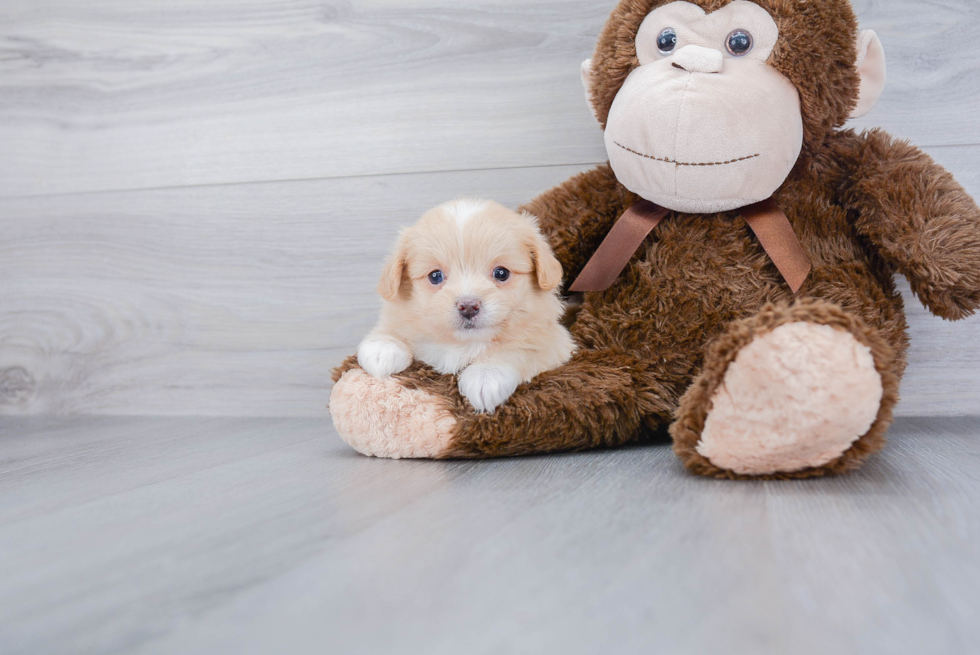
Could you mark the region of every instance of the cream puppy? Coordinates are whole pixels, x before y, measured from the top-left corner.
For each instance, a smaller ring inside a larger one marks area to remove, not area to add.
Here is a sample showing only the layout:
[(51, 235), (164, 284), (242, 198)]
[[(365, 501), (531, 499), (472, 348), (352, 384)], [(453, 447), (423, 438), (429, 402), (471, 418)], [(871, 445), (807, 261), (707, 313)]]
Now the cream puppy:
[(405, 370), (416, 358), (444, 374), (458, 374), (458, 389), (477, 411), (490, 413), (509, 399), (519, 384), (568, 361), (574, 349), (572, 337), (559, 322), (564, 308), (557, 294), (563, 271), (531, 215), (519, 214), (490, 201), (457, 200), (427, 212), (416, 225), (402, 232), (377, 289), (384, 300), (379, 323), (358, 348), (358, 364), (374, 377), (385, 377)]

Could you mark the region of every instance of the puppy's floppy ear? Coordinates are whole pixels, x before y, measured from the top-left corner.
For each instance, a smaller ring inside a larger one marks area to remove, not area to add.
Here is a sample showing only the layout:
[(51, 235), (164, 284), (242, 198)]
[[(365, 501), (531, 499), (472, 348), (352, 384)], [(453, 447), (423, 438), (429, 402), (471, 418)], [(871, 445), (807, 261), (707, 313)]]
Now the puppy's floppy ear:
[(377, 288), (378, 293), (386, 300), (390, 301), (396, 298), (400, 289), (405, 268), (407, 264), (407, 246), (406, 239), (403, 234), (399, 239), (395, 249), (386, 262), (382, 275)]
[(536, 228), (533, 235), (527, 245), (535, 266), (535, 271), (539, 287), (544, 290), (551, 291), (557, 288), (562, 283), (563, 269), (561, 264), (555, 257), (548, 243)]

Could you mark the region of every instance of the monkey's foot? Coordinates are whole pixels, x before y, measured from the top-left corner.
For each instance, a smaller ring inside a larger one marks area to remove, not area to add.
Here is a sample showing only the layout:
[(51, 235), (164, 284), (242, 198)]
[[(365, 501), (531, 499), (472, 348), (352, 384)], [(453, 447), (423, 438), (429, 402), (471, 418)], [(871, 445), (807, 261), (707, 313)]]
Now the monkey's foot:
[(881, 446), (896, 394), (890, 377), (886, 389), (881, 370), (887, 366), (888, 351), (869, 328), (854, 324), (855, 334), (838, 320), (825, 324), (803, 320), (783, 322), (768, 330), (744, 323), (729, 336), (729, 352), (713, 351), (709, 359), (705, 372), (684, 398), (673, 430), (676, 450), (694, 472), (722, 477), (807, 477), (851, 469)]
[(457, 422), (443, 400), (424, 391), (405, 387), (393, 378), (375, 378), (358, 367), (347, 371), (335, 385), (331, 393), (329, 408), (336, 428), (341, 437), (353, 448), (364, 455), (396, 459), (407, 458), (438, 458), (449, 449)]

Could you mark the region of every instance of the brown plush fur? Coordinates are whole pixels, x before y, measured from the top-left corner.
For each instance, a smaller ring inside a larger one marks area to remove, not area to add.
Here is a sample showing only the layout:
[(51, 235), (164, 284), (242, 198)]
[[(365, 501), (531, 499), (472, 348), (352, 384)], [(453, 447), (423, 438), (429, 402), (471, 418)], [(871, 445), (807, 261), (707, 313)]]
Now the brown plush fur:
[[(857, 101), (858, 79), (854, 66), (857, 25), (847, 0), (755, 0), (775, 16), (782, 37), (769, 62), (800, 90), (805, 124), (805, 147), (795, 170), (775, 195), (814, 265), (812, 273), (796, 300), (738, 211), (711, 215), (671, 214), (650, 236), (612, 289), (587, 295), (571, 330), (581, 347), (570, 363), (522, 386), (494, 416), (475, 415), (458, 395), (453, 378), (416, 366), (398, 377), (406, 385), (446, 399), (459, 423), (455, 444), (446, 457), (493, 457), (611, 446), (647, 438), (677, 418), (673, 433), (677, 455), (694, 473), (725, 478), (740, 477), (707, 463), (695, 449), (712, 396), (733, 356), (755, 336), (788, 321), (805, 320), (845, 329), (871, 349), (886, 392), (876, 423), (842, 457), (824, 467), (768, 478), (805, 477), (848, 471), (882, 446), (906, 360), (908, 341), (903, 302), (892, 281), (895, 271), (906, 275), (919, 298), (936, 314), (951, 319), (969, 315), (980, 306), (980, 209), (951, 176), (922, 152), (881, 132), (838, 131)], [(523, 208), (538, 216), (569, 281), (576, 277), (618, 217), (639, 199), (618, 183), (610, 167), (600, 166), (542, 195)], [(642, 19), (665, 0), (622, 0), (602, 33), (594, 61), (594, 101), (601, 123), (626, 76), (637, 64), (633, 39)], [(729, 0), (694, 0), (710, 12)], [(348, 361), (336, 375), (357, 364)]]

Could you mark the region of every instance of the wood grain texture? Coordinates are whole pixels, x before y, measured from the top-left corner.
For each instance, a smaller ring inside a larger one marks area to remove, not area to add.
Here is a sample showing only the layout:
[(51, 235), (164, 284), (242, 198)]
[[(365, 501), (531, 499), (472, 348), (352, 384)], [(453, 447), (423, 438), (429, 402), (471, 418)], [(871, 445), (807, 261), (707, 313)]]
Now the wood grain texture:
[[(11, 0), (0, 5), (0, 392), (0, 413), (323, 416), (330, 368), (350, 352), (375, 319), (375, 276), (398, 226), (410, 223), (427, 208), (452, 197), (477, 194), (515, 205), (604, 158), (601, 139), (582, 98), (577, 65), (590, 51), (613, 0), (517, 1), (364, 0), (360, 2), (123, 0)], [(855, 2), (865, 26), (877, 28), (890, 54), (891, 83), (881, 104), (862, 124), (878, 124), (921, 143), (980, 197), (979, 114), (980, 8), (969, 0)], [(909, 299), (913, 346), (901, 413), (915, 415), (976, 414), (980, 409), (980, 322), (944, 324)], [(287, 183), (278, 179), (326, 177)]]
[(457, 195), (490, 196), (514, 206), (576, 172), (578, 168), (553, 168), (248, 185), (0, 201), (0, 391), (0, 413), (107, 413), (111, 414), (324, 416), (331, 368), (351, 353), (376, 320), (379, 304), (375, 290), (382, 262), (401, 226), (412, 224), (427, 209)]
[[(515, 206), (578, 171), (577, 166), (533, 169), (399, 176), (0, 200), (0, 390), (0, 414), (71, 414), (251, 416), (324, 416), (330, 369), (351, 353), (376, 320), (379, 302), (374, 291), (382, 262), (400, 226), (411, 224), (424, 210), (456, 195), (487, 196)], [(951, 325), (929, 315), (905, 287), (913, 335), (910, 369), (903, 388), (902, 415), (971, 415), (980, 406), (980, 318)], [(980, 195), (979, 147), (936, 149), (937, 158), (958, 173), (973, 193)]]
[(7, 655), (42, 653), (453, 653), (677, 653), (958, 655), (980, 650), (976, 611), (980, 604), (979, 419), (903, 419), (894, 428), (890, 446), (855, 474), (833, 479), (774, 483), (725, 483), (686, 476), (667, 446), (490, 462), (395, 462), (359, 457), (338, 440), (321, 419), (127, 419), (3, 419), (0, 428), (0, 650)]
[[(0, 7), (0, 196), (7, 196), (418, 172), (593, 163), (606, 159), (600, 135), (585, 104), (579, 81), (579, 64), (590, 55), (614, 0), (326, 0), (208, 0), (6, 0)], [(889, 57), (890, 83), (878, 108), (859, 125), (880, 125), (923, 146), (980, 144), (980, 6), (972, 0), (858, 0), (855, 5), (864, 27), (878, 29)]]

